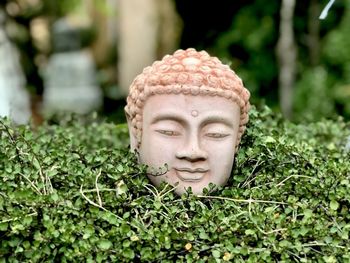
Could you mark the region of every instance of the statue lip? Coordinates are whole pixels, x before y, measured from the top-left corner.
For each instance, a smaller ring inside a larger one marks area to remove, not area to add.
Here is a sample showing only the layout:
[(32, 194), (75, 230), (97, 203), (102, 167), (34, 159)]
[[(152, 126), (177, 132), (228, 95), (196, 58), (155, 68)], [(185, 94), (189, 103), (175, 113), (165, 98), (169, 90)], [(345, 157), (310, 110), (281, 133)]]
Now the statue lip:
[(193, 169), (191, 168), (174, 168), (179, 179), (186, 182), (197, 182), (202, 180), (207, 172), (209, 171), (208, 169), (198, 168)]
[(192, 173), (205, 173), (210, 169), (198, 168), (173, 168), (177, 171)]

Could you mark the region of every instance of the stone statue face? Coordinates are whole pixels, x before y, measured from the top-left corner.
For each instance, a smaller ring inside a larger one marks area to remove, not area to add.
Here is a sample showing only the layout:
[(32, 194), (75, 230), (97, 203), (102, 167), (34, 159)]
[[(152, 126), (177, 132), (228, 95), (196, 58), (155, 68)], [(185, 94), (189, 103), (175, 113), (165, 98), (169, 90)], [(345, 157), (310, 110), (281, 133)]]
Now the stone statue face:
[(210, 183), (221, 186), (225, 184), (230, 176), (235, 154), (248, 120), (249, 100), (250, 94), (248, 90), (244, 88), (242, 81), (227, 65), (222, 64), (220, 60), (203, 51), (198, 52), (191, 48), (186, 50), (178, 50), (172, 55), (167, 55), (160, 61), (155, 62), (136, 77), (131, 85), (125, 109), (129, 126), (131, 150), (136, 150), (139, 154), (139, 161), (149, 166), (148, 176), (153, 184), (158, 185), (164, 181), (176, 187), (175, 192), (182, 195), (189, 186), (195, 194), (201, 194)]
[[(204, 188), (211, 183), (222, 186), (226, 183), (230, 175), (234, 158), (240, 119), (240, 110), (237, 104), (225, 98), (208, 96), (195, 96), (180, 94), (170, 94), (168, 95), (156, 95), (149, 98), (145, 104), (143, 111), (143, 126), (142, 141), (139, 149), (140, 161), (150, 167), (148, 176), (152, 183), (157, 186), (164, 181), (176, 187), (175, 193), (182, 194), (187, 188), (191, 187), (194, 194), (201, 194)], [(162, 173), (156, 176), (155, 173)]]

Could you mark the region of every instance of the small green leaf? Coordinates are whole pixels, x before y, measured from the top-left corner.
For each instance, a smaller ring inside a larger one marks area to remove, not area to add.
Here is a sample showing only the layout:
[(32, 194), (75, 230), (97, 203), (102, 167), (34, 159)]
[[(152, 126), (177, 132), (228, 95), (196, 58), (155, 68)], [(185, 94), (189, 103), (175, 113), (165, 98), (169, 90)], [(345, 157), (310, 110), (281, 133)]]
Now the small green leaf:
[(129, 259), (133, 259), (135, 256), (135, 254), (133, 250), (129, 248), (127, 248), (123, 250), (123, 255)]
[(124, 168), (122, 164), (118, 164), (116, 168), (118, 172), (123, 172), (124, 170)]
[(89, 225), (84, 228), (84, 232), (83, 239), (86, 239), (93, 235), (95, 232), (95, 230), (93, 226)]
[(117, 190), (116, 188), (117, 195), (120, 195), (126, 193), (128, 191), (128, 187), (127, 186), (124, 182), (123, 180), (122, 180), (118, 182), (117, 185)]
[(276, 141), (273, 137), (269, 136), (267, 136), (264, 138), (264, 142), (267, 143), (275, 143)]
[(313, 211), (309, 209), (305, 209), (303, 212), (305, 218), (307, 219), (312, 217), (313, 213)]
[(100, 240), (98, 243), (98, 247), (102, 250), (107, 250), (111, 248), (112, 246), (112, 242), (108, 240), (104, 239)]
[(337, 201), (333, 200), (330, 202), (330, 208), (333, 210), (337, 210), (339, 207), (339, 203)]
[(0, 231), (6, 231), (8, 228), (8, 223), (4, 222), (6, 223), (0, 223)]
[(159, 210), (162, 206), (161, 202), (158, 200), (157, 199), (154, 203), (154, 205), (155, 209)]
[(291, 245), (290, 241), (286, 240), (283, 240), (279, 242), (279, 245), (282, 247), (290, 247)]
[(255, 235), (255, 231), (251, 229), (247, 229), (246, 231), (245, 229), (245, 234), (248, 235)]
[(141, 249), (141, 257), (142, 261), (152, 259), (152, 248), (150, 247), (144, 247), (142, 248)]
[(216, 250), (212, 250), (212, 254), (214, 258), (220, 258), (221, 254), (220, 251)]
[(58, 196), (57, 192), (55, 192), (50, 195), (50, 199), (55, 202), (57, 202), (59, 200), (59, 196)]
[(34, 167), (38, 170), (42, 169), (41, 168), (40, 164), (37, 158), (33, 157), (33, 163)]
[(203, 239), (209, 239), (209, 237), (207, 233), (203, 231), (201, 231), (199, 235), (200, 238)]

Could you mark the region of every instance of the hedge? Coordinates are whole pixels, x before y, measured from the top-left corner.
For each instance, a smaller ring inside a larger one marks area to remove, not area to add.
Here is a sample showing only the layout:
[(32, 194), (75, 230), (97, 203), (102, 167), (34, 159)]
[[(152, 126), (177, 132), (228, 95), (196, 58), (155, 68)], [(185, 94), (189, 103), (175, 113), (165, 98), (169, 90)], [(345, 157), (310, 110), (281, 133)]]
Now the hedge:
[(82, 119), (70, 116), (65, 118), (58, 124), (45, 124), (36, 128), (25, 126), (13, 126), (6, 118), (0, 121), (0, 262), (197, 262), (350, 262), (349, 232), (350, 228), (350, 155), (345, 149), (345, 143), (350, 131), (350, 125), (341, 118), (308, 124), (291, 124), (265, 107), (251, 110), (249, 125), (236, 158), (231, 178), (227, 186), (215, 190), (211, 185), (203, 195), (195, 196), (189, 191), (181, 196), (175, 195), (171, 186), (164, 184), (159, 188), (152, 186), (145, 175), (146, 167), (137, 164), (135, 156), (128, 151), (128, 133), (126, 124), (115, 125), (93, 117)]

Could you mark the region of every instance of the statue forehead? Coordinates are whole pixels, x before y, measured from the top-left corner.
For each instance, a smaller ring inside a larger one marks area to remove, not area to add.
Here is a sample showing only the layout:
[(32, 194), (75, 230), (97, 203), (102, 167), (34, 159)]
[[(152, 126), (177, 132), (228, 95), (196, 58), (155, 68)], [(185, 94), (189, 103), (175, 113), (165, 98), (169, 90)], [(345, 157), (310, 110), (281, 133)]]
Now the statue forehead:
[(236, 112), (240, 113), (240, 109), (237, 103), (225, 98), (217, 96), (197, 96), (181, 94), (164, 94), (158, 95), (150, 96), (145, 103), (144, 108), (146, 112), (143, 109), (143, 118), (147, 117), (152, 118), (159, 115), (165, 114), (171, 118), (171, 115), (182, 115), (191, 116), (195, 118), (201, 115), (212, 115), (220, 117), (221, 115), (228, 119), (232, 118), (232, 119), (236, 118), (231, 114), (235, 114)]

